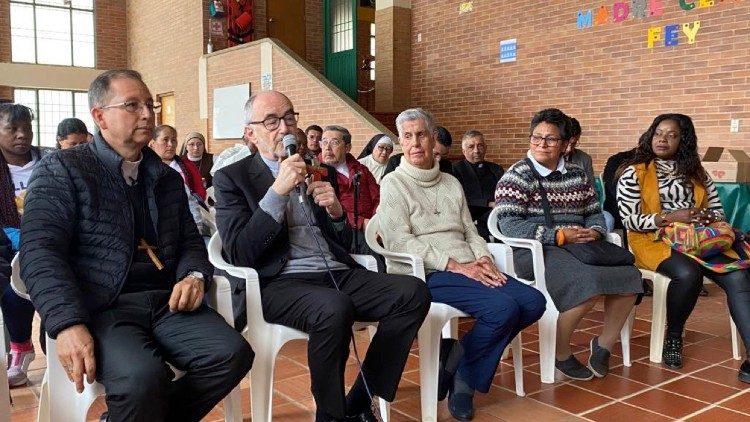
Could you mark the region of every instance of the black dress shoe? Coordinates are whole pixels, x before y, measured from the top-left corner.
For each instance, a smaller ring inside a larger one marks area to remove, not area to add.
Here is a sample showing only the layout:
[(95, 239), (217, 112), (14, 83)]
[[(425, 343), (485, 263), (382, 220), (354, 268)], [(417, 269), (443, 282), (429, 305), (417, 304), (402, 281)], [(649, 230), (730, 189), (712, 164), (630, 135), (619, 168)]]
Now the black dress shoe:
[(739, 370), (738, 377), (740, 381), (750, 384), (750, 360), (745, 360), (743, 364), (741, 366)]
[(378, 420), (375, 416), (371, 408), (367, 408), (366, 410), (356, 415), (352, 416), (347, 416), (346, 419), (347, 422), (378, 422)]
[(448, 398), (448, 409), (454, 419), (461, 421), (471, 421), (474, 415), (473, 396), (474, 395), (462, 393), (453, 393), (453, 388), (451, 385)]

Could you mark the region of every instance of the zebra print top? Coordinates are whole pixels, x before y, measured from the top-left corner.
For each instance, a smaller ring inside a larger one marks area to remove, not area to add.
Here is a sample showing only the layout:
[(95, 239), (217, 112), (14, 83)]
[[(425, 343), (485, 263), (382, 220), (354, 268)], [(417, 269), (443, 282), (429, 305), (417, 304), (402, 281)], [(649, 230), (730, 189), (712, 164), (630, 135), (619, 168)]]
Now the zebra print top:
[[(617, 191), (618, 209), (624, 225), (627, 229), (642, 232), (652, 231), (658, 228), (655, 222), (656, 214), (641, 214), (641, 194), (634, 166), (629, 166), (624, 171), (618, 182)], [(655, 161), (661, 206), (664, 211), (674, 211), (687, 208), (695, 207), (693, 186), (685, 183), (684, 178), (675, 174), (675, 160), (662, 160), (657, 158)], [(707, 175), (704, 184), (708, 200), (708, 208), (719, 211), (724, 216), (719, 196), (712, 179)]]

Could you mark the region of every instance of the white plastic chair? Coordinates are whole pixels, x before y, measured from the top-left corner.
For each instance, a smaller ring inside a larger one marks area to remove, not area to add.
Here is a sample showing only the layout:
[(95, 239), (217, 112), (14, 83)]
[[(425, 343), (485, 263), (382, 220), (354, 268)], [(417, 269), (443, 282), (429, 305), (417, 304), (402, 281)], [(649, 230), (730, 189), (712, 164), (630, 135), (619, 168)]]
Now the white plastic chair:
[(7, 375), (7, 352), (5, 348), (5, 327), (1, 311), (0, 314), (0, 349), (2, 352), (0, 358), (0, 378), (0, 421), (10, 421), (10, 402), (9, 387)]
[[(41, 386), (37, 422), (63, 421), (68, 422), (85, 421), (88, 410), (97, 397), (105, 394), (104, 386), (96, 381), (90, 385), (84, 380), (84, 391), (80, 394), (76, 392), (74, 383), (70, 382), (58, 358), (56, 348), (56, 341), (46, 336), (46, 343), (47, 369)], [(231, 327), (234, 323), (231, 299), (231, 287), (226, 277), (214, 277), (212, 285), (206, 295), (210, 306), (220, 314)], [(226, 422), (242, 422), (240, 387), (238, 384), (223, 400), (225, 418)], [(20, 277), (19, 255), (17, 253), (12, 262), (12, 269), (11, 286), (20, 297), (30, 300), (25, 284)], [(184, 372), (173, 368), (175, 375), (175, 380), (183, 376)]]
[[(437, 421), (437, 402), (440, 346), (441, 334), (446, 338), (458, 338), (458, 317), (469, 317), (469, 315), (447, 304), (432, 302), (428, 313), (418, 333), (420, 372), (421, 416), (423, 421)], [(365, 230), (365, 238), (370, 248), (375, 252), (393, 261), (409, 265), (413, 268), (411, 275), (425, 281), (425, 272), (422, 258), (413, 254), (392, 252), (385, 249), (377, 242), (377, 232), (379, 228), (379, 219), (376, 213), (370, 220)], [(516, 392), (517, 396), (524, 396), (523, 377), (523, 366), (521, 332), (511, 342), (514, 369)], [(513, 275), (512, 251), (508, 246), (497, 244), (487, 244), (496, 264), (501, 271)]]
[[(531, 251), (533, 264), (534, 277), (533, 284), (545, 297), (547, 301), (547, 306), (544, 314), (539, 321), (539, 342), (541, 383), (555, 383), (555, 358), (557, 321), (559, 313), (552, 300), (546, 286), (545, 270), (542, 245), (539, 241), (532, 239), (512, 238), (504, 236), (500, 231), (497, 225), (498, 208), (494, 208), (488, 219), (488, 228), (492, 236), (502, 243), (515, 248), (523, 248)], [(630, 340), (632, 328), (635, 317), (635, 308), (634, 306), (621, 331), (621, 342), (624, 366), (631, 366), (630, 349)], [(619, 236), (610, 232), (607, 236), (607, 241), (621, 246), (621, 240)], [(528, 279), (523, 281), (531, 283)]]
[[(276, 358), (283, 345), (292, 340), (307, 340), (309, 334), (280, 324), (273, 324), (266, 322), (263, 316), (259, 282), (259, 278), (256, 271), (251, 268), (234, 266), (226, 262), (222, 254), (222, 245), (220, 236), (218, 232), (211, 237), (208, 245), (209, 259), (216, 268), (223, 270), (235, 277), (246, 280), (247, 328), (244, 332), (255, 353), (254, 363), (250, 372), (251, 382), (251, 412), (253, 421), (272, 422), (273, 378)], [(359, 264), (371, 271), (377, 271), (377, 264), (374, 257), (366, 255), (351, 255)], [(381, 420), (385, 422), (390, 421), (390, 404), (383, 399), (379, 399)], [(376, 324), (370, 323), (356, 323), (354, 329), (367, 327), (371, 338), (376, 331)]]
[[(652, 310), (652, 320), (650, 342), (650, 352), (649, 361), (656, 363), (662, 363), (663, 344), (665, 335), (666, 315), (666, 304), (668, 287), (671, 280), (669, 277), (647, 269), (640, 269), (643, 278), (652, 281), (653, 285)], [(739, 340), (736, 326), (730, 314), (729, 318), (732, 343), (732, 352), (734, 360), (740, 360)]]

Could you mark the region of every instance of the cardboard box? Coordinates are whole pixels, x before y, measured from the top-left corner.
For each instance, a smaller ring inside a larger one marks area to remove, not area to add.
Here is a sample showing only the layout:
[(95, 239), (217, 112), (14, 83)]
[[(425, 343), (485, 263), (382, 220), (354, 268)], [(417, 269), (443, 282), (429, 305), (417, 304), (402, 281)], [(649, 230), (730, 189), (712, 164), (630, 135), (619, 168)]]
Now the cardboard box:
[(729, 153), (729, 160), (720, 161), (725, 148), (721, 147), (708, 147), (706, 152), (702, 160), (702, 165), (715, 182), (750, 182), (750, 156), (742, 150), (732, 149), (726, 149)]

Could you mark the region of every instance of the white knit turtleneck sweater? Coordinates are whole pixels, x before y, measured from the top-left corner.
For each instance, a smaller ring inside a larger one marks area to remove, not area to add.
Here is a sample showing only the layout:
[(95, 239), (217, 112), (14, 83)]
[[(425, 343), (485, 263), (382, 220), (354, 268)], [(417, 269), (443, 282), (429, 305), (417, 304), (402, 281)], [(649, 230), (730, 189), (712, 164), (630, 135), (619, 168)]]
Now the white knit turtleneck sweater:
[[(459, 263), (472, 262), (484, 256), (492, 257), (484, 240), (479, 236), (471, 218), (462, 187), (455, 177), (441, 172), (437, 163), (429, 170), (420, 169), (408, 163), (406, 159), (402, 159), (398, 169), (381, 180), (381, 200), (377, 213), (380, 223), (380, 231), (386, 250), (416, 254), (423, 258), (426, 272), (444, 271), (450, 257)], [(390, 273), (404, 274), (410, 273), (411, 269), (406, 265), (385, 260)]]

